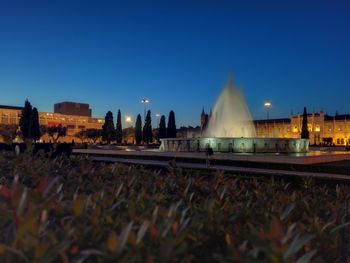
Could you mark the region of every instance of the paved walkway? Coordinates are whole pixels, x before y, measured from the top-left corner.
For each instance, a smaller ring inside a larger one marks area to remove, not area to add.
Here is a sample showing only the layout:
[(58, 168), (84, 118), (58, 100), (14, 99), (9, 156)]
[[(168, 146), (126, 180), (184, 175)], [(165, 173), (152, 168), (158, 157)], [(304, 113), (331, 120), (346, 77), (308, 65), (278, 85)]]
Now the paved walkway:
[[(293, 171), (281, 170), (269, 169), (253, 168), (230, 166), (219, 165), (212, 167), (208, 167), (204, 164), (196, 163), (187, 163), (177, 162), (176, 165), (183, 168), (201, 169), (218, 170), (234, 172), (243, 173), (262, 175), (270, 175), (282, 177), (285, 176), (308, 177), (313, 177), (319, 179), (337, 180), (342, 181), (346, 181), (350, 182), (350, 175), (336, 174), (323, 173), (307, 172)], [(147, 165), (164, 167), (168, 167), (169, 163), (168, 161), (151, 160), (137, 159), (131, 159), (114, 157), (96, 156), (91, 156), (91, 158), (98, 161), (116, 162), (139, 165)]]
[[(219, 160), (244, 161), (257, 162), (262, 162), (290, 164), (313, 164), (349, 160), (350, 160), (350, 152), (333, 152), (313, 151), (305, 154), (288, 154), (290, 155), (269, 153), (261, 154), (244, 154), (222, 153), (216, 153), (215, 158)], [(157, 150), (148, 150), (134, 151), (130, 150), (96, 149), (74, 149), (72, 153), (78, 154), (101, 155), (115, 157), (119, 155), (126, 156), (157, 156), (171, 158), (188, 158), (205, 159), (206, 157), (204, 152), (164, 152)]]

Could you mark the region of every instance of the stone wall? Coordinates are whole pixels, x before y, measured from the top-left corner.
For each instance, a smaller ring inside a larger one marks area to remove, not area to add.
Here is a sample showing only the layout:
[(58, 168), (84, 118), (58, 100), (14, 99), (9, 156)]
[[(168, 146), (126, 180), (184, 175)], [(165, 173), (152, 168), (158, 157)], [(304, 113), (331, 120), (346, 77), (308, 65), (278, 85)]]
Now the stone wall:
[(306, 153), (309, 149), (309, 140), (305, 139), (295, 139), (273, 138), (198, 138), (194, 139), (178, 138), (169, 138), (165, 139), (161, 139), (160, 151), (181, 152), (201, 152), (206, 151), (209, 146), (216, 152), (252, 153)]

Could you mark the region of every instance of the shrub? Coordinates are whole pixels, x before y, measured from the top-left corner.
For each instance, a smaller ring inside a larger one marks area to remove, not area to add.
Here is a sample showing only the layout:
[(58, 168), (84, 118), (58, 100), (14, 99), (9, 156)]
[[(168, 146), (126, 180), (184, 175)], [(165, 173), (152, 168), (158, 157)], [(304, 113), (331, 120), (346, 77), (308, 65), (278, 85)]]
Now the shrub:
[(94, 163), (87, 159), (79, 157), (50, 159), (23, 154), (17, 157), (7, 154), (0, 157), (1, 180), (0, 193), (0, 262), (161, 262), (211, 262), (215, 261), (254, 262), (310, 262), (338, 262), (346, 251), (349, 227), (348, 204), (349, 187), (345, 185), (317, 185), (311, 180), (305, 180), (301, 183), (293, 183), (272, 179), (242, 176), (217, 172), (184, 171), (171, 162), (168, 170), (153, 170), (140, 167), (117, 164)]

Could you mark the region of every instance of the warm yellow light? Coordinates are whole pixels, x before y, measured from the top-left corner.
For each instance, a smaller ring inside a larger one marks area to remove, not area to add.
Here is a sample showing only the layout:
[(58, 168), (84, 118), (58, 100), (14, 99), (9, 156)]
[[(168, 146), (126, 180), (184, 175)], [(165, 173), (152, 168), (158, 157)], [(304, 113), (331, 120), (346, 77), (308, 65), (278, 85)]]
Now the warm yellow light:
[(130, 116), (126, 116), (125, 119), (125, 121), (129, 123), (130, 122), (132, 122), (132, 118)]

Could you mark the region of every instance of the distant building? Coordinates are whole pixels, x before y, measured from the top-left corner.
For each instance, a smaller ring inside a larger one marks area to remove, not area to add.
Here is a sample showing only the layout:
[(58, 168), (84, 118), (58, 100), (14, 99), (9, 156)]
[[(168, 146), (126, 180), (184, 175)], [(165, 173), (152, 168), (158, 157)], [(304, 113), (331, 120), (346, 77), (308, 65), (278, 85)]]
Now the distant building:
[(58, 103), (54, 104), (54, 113), (58, 113), (66, 115), (85, 116), (90, 117), (92, 116), (92, 112), (90, 108), (89, 109), (89, 104), (84, 103), (68, 102), (60, 102), (62, 103)]
[(18, 123), (23, 107), (10, 106), (4, 105), (0, 105), (0, 124), (4, 124), (8, 125), (12, 124), (14, 125), (18, 125)]
[[(330, 116), (321, 111), (322, 112), (308, 114), (308, 128), (310, 135), (310, 145), (350, 145), (350, 114), (337, 114), (334, 116)], [(255, 120), (254, 122), (256, 129), (257, 137), (295, 138), (300, 138), (302, 126), (302, 114), (294, 115), (291, 114), (290, 118), (281, 119)]]
[[(79, 139), (75, 137), (76, 133), (82, 130), (91, 129), (102, 129), (102, 125), (104, 124), (104, 118), (95, 118), (90, 116), (82, 115), (63, 114), (59, 113), (45, 112), (39, 112), (39, 121), (40, 125), (49, 127), (61, 125), (67, 128), (67, 134), (65, 137), (58, 139), (62, 142), (70, 142), (73, 140), (78, 141)], [(3, 125), (19, 125), (19, 120), (21, 115), (22, 107), (17, 107), (4, 105), (0, 105), (0, 127)], [(85, 105), (82, 112), (86, 113), (86, 109), (88, 109), (91, 116), (91, 110), (87, 104), (78, 104), (81, 105)], [(46, 135), (42, 136), (42, 140), (49, 141), (49, 137)], [(0, 136), (0, 141), (2, 139)]]
[[(337, 112), (335, 116), (326, 115), (322, 110), (318, 113), (312, 113), (308, 114), (308, 128), (310, 135), (310, 145), (350, 145), (350, 114), (338, 114)], [(270, 119), (257, 120), (253, 121), (255, 126), (257, 137), (264, 138), (272, 137), (277, 138), (300, 138), (302, 126), (302, 114), (292, 115), (291, 113), (290, 118)], [(182, 128), (182, 135), (189, 138), (199, 137), (208, 123), (208, 115), (203, 110), (200, 116), (200, 121), (201, 125), (200, 129), (194, 130)]]
[(203, 133), (205, 130), (208, 124), (209, 119), (209, 115), (205, 113), (204, 108), (203, 109), (201, 114), (200, 123), (201, 123), (200, 128), (201, 133)]

